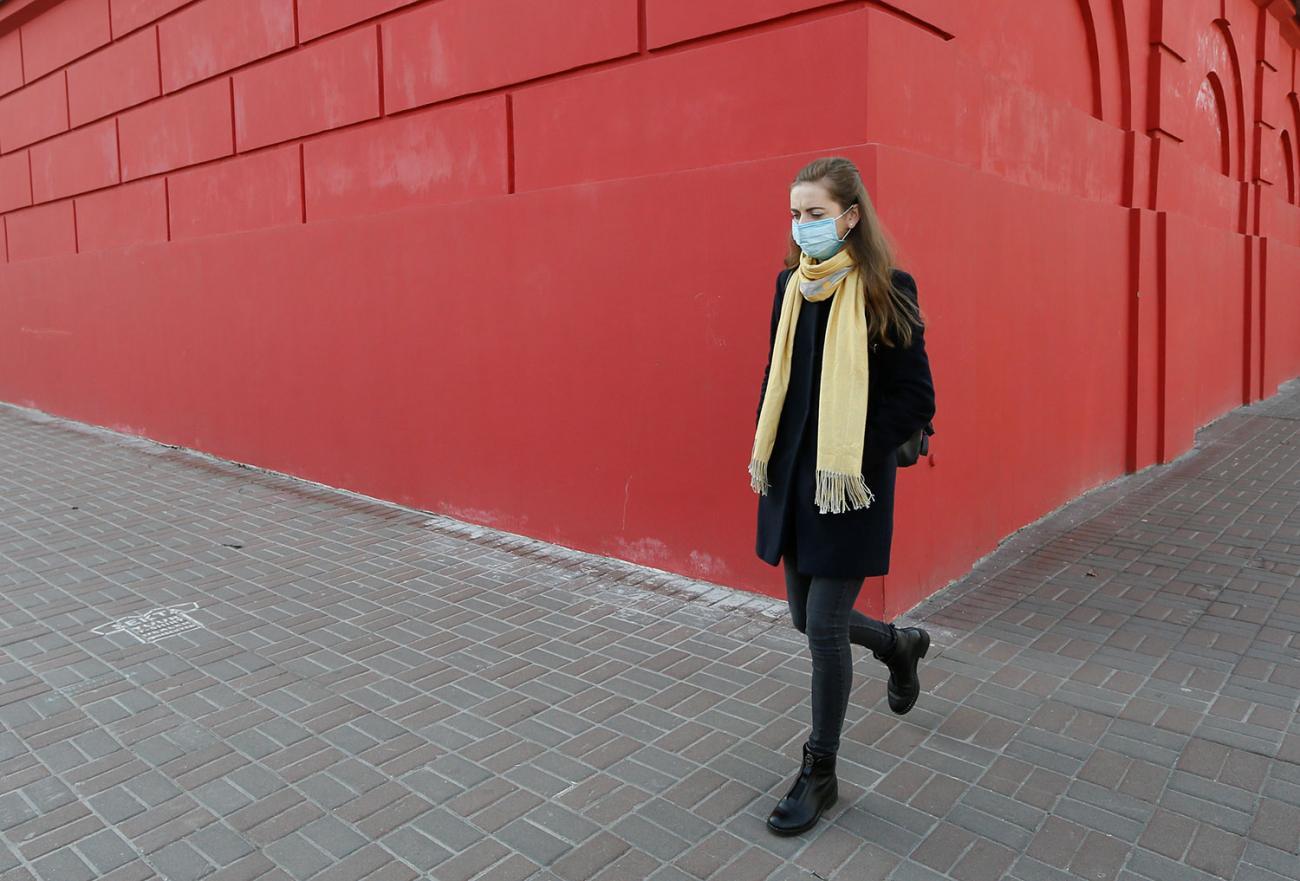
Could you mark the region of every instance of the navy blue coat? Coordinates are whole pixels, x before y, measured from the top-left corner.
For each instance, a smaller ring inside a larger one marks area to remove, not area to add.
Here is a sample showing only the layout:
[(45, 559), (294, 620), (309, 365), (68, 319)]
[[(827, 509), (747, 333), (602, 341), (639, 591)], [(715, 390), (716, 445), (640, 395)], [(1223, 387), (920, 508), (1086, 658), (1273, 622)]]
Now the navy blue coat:
[[(911, 347), (885, 346), (873, 341), (869, 355), (869, 385), (862, 474), (875, 499), (868, 508), (821, 515), (814, 502), (816, 446), (822, 346), (833, 297), (821, 302), (802, 302), (795, 333), (789, 384), (768, 469), (770, 490), (758, 501), (757, 555), (767, 563), (778, 566), (784, 553), (789, 555), (802, 575), (861, 579), (889, 572), (897, 448), (935, 416), (935, 396), (922, 328), (914, 327)], [(760, 413), (786, 284), (791, 268), (778, 274), (772, 313), (769, 355), (759, 399)], [(893, 269), (893, 287), (914, 302), (918, 299), (915, 281), (909, 273)]]

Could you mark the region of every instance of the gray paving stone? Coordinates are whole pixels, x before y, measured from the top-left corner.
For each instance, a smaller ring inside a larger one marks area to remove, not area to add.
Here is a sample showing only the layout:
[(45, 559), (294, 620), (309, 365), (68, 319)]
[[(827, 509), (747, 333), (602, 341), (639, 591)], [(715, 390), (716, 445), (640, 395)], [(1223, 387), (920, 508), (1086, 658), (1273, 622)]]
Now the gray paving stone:
[(367, 839), (355, 830), (332, 815), (326, 815), (307, 824), (301, 831), (302, 836), (314, 844), (321, 850), (337, 859), (341, 859), (356, 851), (367, 843)]
[(460, 852), (469, 848), (484, 838), (483, 832), (444, 808), (437, 807), (420, 816), (412, 825), (442, 845), (455, 852)]
[[(227, 739), (227, 743), (246, 756), (255, 759), (262, 759), (278, 751), (282, 747), (269, 737), (255, 730), (246, 730), (233, 735)], [(323, 736), (328, 739), (332, 731)]]
[(9, 872), (20, 867), (21, 863), (18, 854), (6, 845), (0, 848), (0, 872)]
[(148, 861), (160, 875), (172, 881), (195, 881), (213, 870), (212, 864), (184, 841), (178, 841), (162, 848), (149, 856)]
[(302, 836), (295, 832), (274, 841), (265, 847), (262, 852), (279, 867), (294, 878), (301, 881), (316, 875), (336, 862), (333, 858), (310, 843)]
[(428, 769), (453, 782), (465, 788), (470, 788), (488, 779), (492, 776), (488, 770), (456, 754), (452, 753), (437, 758), (428, 764)]
[(96, 873), (71, 850), (64, 848), (56, 851), (35, 861), (32, 866), (37, 876), (45, 881), (90, 881), (96, 877)]
[(405, 827), (393, 831), (382, 839), (382, 844), (395, 855), (423, 871), (427, 871), (444, 862), (453, 855), (451, 851), (441, 846), (414, 828)]
[(136, 851), (122, 836), (112, 829), (103, 829), (77, 842), (75, 847), (83, 859), (91, 865), (101, 877), (136, 858)]
[(226, 866), (255, 851), (255, 846), (242, 836), (218, 823), (212, 823), (187, 837), (189, 843), (216, 866)]
[(93, 809), (111, 823), (119, 823), (144, 811), (146, 807), (141, 801), (120, 786), (109, 789), (90, 797), (87, 801)]
[(572, 848), (571, 844), (523, 818), (519, 818), (497, 831), (496, 836), (502, 842), (540, 865), (549, 865)]
[(162, 803), (180, 794), (181, 790), (171, 781), (157, 771), (148, 771), (124, 783), (125, 787), (134, 795), (151, 807)]
[[(547, 802), (528, 812), (525, 816), (529, 821), (571, 844), (579, 844), (585, 841), (600, 830), (600, 826), (584, 818), (579, 814), (553, 802)], [(700, 825), (697, 817), (695, 824)]]
[(401, 780), (406, 787), (419, 794), (432, 804), (436, 805), (441, 804), (465, 791), (467, 787), (449, 780), (428, 770), (418, 770), (404, 776)]
[(689, 842), (636, 815), (628, 815), (611, 826), (610, 831), (620, 838), (665, 862), (670, 861), (689, 847)]
[(0, 830), (8, 829), (14, 826), (32, 819), (37, 815), (37, 811), (19, 792), (11, 792), (0, 796)]
[(248, 805), (253, 800), (247, 795), (222, 779), (216, 779), (203, 784), (190, 791), (193, 797), (211, 811), (219, 816), (224, 816)]

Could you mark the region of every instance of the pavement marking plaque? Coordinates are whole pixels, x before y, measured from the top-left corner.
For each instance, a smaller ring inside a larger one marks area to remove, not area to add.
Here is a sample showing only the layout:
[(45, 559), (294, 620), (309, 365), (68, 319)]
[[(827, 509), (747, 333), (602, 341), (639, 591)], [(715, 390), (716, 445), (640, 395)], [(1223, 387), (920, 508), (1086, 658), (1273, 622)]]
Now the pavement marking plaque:
[(197, 603), (191, 602), (169, 607), (157, 608), (118, 619), (93, 629), (94, 634), (107, 635), (124, 632), (132, 636), (143, 643), (152, 643), (171, 636), (197, 629), (202, 629), (202, 625), (189, 614), (197, 609)]

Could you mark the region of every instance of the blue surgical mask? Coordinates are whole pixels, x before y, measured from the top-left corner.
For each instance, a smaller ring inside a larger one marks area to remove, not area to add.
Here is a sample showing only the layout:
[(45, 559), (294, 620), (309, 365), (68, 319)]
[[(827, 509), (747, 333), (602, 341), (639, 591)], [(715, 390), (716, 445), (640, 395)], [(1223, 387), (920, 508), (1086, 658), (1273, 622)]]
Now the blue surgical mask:
[(827, 218), (800, 224), (796, 218), (792, 218), (792, 237), (804, 253), (814, 259), (823, 260), (835, 255), (844, 245), (849, 231), (847, 229), (844, 238), (839, 238), (836, 233), (836, 221), (854, 207), (851, 206), (835, 218)]

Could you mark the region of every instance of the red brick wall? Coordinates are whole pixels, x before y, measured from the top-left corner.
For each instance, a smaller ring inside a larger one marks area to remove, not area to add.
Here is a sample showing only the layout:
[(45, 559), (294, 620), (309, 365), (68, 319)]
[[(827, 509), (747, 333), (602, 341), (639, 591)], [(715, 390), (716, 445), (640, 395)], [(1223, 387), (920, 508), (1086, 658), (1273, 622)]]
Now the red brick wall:
[(11, 0), (0, 8), (0, 398), (576, 547), (779, 595), (780, 578), (753, 557), (754, 502), (746, 474), (774, 278), (787, 239), (786, 185), (813, 155), (845, 153), (859, 162), (904, 266), (919, 280), (938, 395), (934, 459), (900, 473), (893, 570), (864, 590), (862, 608), (895, 614), (959, 574), (1007, 534), (1100, 482), (1186, 452), (1198, 427), (1300, 373), (1300, 208), (1294, 186), (1300, 129), (1296, 29), (1289, 4), (1234, 0), (888, 0), (196, 0)]

